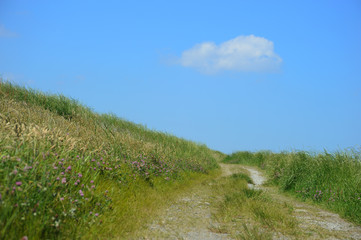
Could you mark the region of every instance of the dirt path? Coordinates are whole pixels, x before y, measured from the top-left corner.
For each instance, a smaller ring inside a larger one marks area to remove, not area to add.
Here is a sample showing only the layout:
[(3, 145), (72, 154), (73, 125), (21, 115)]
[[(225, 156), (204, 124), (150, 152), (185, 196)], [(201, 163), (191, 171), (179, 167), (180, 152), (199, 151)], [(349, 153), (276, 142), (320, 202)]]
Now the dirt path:
[(268, 192), (276, 200), (292, 205), (294, 209), (294, 215), (300, 224), (300, 228), (311, 236), (307, 239), (361, 239), (361, 227), (355, 225), (339, 217), (339, 215), (305, 203), (283, 195), (278, 193), (276, 189), (261, 186), (266, 180), (262, 173), (255, 168), (246, 166), (242, 166), (249, 171), (251, 177), (256, 185), (250, 187), (258, 188)]
[[(212, 218), (212, 207), (210, 203), (213, 202), (211, 191), (212, 186), (210, 182), (203, 183), (205, 184), (195, 186), (191, 189), (183, 194), (176, 202), (169, 207), (155, 220), (147, 227), (146, 231), (143, 231), (139, 239), (164, 239), (215, 240), (232, 239), (228, 234), (213, 232), (210, 229), (218, 229), (218, 224)], [(236, 173), (246, 169), (249, 173), (254, 183), (249, 185), (250, 188), (261, 189), (268, 192), (275, 200), (292, 205), (294, 209), (293, 214), (299, 221), (300, 230), (308, 235), (307, 239), (361, 239), (361, 228), (342, 219), (338, 215), (304, 203), (278, 193), (277, 189), (262, 186), (266, 179), (258, 169), (246, 166), (225, 164), (220, 164), (222, 169), (222, 177)], [(292, 239), (292, 237), (282, 237), (282, 239)]]
[[(216, 233), (211, 231), (212, 228), (217, 228), (217, 223), (212, 220), (212, 206), (210, 206), (210, 202), (212, 202), (211, 191), (211, 183), (205, 183), (200, 186), (196, 186), (178, 199), (175, 203), (165, 210), (163, 214), (159, 218), (149, 225), (147, 230), (140, 239), (163, 239), (206, 240), (223, 240), (230, 239), (227, 234)], [(225, 164), (221, 164), (222, 170), (221, 176), (227, 176), (239, 171), (240, 167)]]

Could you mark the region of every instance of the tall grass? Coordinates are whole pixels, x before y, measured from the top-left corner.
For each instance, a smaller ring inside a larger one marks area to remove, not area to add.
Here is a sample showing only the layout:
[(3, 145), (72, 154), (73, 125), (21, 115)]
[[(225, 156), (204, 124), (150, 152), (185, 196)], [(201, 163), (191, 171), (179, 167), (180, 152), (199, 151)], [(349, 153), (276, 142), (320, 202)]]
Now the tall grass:
[(163, 201), (156, 195), (169, 196), (188, 181), (207, 174), (218, 167), (215, 159), (221, 155), (202, 145), (166, 134), (149, 130), (142, 126), (120, 119), (114, 115), (98, 114), (74, 100), (58, 95), (51, 95), (14, 85), (8, 82), (0, 81), (0, 239), (19, 239), (24, 236), (33, 239), (81, 238), (90, 232), (99, 238), (120, 237), (111, 234), (128, 234), (145, 220), (143, 215), (136, 212), (143, 211), (151, 212)]
[(236, 163), (256, 165), (266, 170), (271, 181), (285, 191), (291, 192), (304, 199), (309, 199), (317, 203), (320, 203), (361, 225), (361, 153), (355, 150), (348, 150), (331, 153), (326, 152), (315, 154), (303, 151), (295, 152), (284, 152), (280, 153), (262, 152), (250, 153), (252, 152), (237, 152), (227, 157), (224, 161), (230, 163)]

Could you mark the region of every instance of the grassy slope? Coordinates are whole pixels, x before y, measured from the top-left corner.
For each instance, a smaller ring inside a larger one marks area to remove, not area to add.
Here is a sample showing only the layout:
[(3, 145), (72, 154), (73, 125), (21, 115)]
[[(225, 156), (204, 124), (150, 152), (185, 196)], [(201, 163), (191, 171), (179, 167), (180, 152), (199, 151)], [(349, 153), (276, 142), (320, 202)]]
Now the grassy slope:
[(191, 182), (206, 176), (218, 167), (215, 159), (223, 157), (221, 153), (215, 152), (202, 145), (162, 133), (151, 131), (142, 126), (123, 120), (111, 115), (99, 115), (71, 99), (56, 95), (49, 95), (19, 87), (6, 82), (0, 82), (0, 239), (18, 239), (25, 235), (32, 239), (45, 238), (85, 238), (90, 237), (109, 238), (129, 235), (146, 220), (146, 216), (155, 212), (158, 207)]
[(356, 223), (361, 224), (361, 156), (359, 152), (353, 151), (345, 151), (332, 154), (326, 152), (322, 154), (313, 154), (305, 152), (280, 153), (262, 152), (237, 152), (226, 157), (223, 161), (227, 163), (234, 163), (254, 165), (267, 170), (271, 182), (279, 186), (282, 190), (290, 192), (303, 199), (309, 199), (316, 203), (320, 203), (327, 208), (337, 212)]

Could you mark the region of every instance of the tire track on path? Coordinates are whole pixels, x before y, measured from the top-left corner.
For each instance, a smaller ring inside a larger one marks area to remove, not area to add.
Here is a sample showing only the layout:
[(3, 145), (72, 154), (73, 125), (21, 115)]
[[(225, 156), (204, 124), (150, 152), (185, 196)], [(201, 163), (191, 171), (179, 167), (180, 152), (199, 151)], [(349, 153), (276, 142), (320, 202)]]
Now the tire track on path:
[[(212, 183), (208, 181), (200, 185), (195, 186), (184, 194), (173, 204), (164, 211), (159, 218), (151, 223), (140, 239), (173, 239), (196, 240), (224, 240), (231, 239), (228, 234), (225, 234), (213, 232), (209, 229), (217, 229), (218, 224), (212, 219), (212, 207), (210, 203), (212, 200), (211, 191)], [(241, 170), (241, 166), (234, 166), (227, 164), (220, 164), (222, 171), (221, 177), (228, 176)]]

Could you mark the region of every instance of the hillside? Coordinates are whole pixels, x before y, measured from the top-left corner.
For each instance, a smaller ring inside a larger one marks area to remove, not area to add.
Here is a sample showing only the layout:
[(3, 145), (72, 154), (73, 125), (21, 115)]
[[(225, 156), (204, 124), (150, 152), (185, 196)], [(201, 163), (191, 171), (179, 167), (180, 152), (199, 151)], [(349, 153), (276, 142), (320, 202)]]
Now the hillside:
[(129, 234), (162, 203), (191, 182), (208, 175), (218, 168), (217, 161), (224, 155), (209, 149), (205, 146), (167, 134), (149, 130), (144, 127), (108, 114), (98, 114), (74, 100), (60, 95), (51, 95), (14, 85), (8, 82), (0, 81), (0, 239), (19, 239), (26, 235), (29, 239), (50, 238), (76, 238), (85, 237), (89, 234), (102, 237), (120, 236)]

